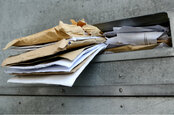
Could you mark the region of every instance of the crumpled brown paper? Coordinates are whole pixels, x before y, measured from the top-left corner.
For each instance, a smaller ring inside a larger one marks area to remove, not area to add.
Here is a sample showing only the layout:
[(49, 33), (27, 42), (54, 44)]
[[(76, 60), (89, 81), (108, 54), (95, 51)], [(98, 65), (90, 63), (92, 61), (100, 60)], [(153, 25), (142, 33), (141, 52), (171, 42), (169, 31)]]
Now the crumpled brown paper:
[(87, 24), (84, 19), (80, 20), (77, 22), (74, 20), (72, 19), (70, 20), (73, 25), (81, 26), (83, 30), (87, 33), (92, 36), (102, 36), (102, 35), (101, 32), (102, 34), (101, 29), (100, 31), (97, 27)]
[(64, 39), (61, 39), (63, 40), (57, 42), (57, 43), (34, 50), (24, 53), (20, 54), (21, 55), (12, 56), (7, 58), (2, 62), (2, 66), (12, 65), (18, 63), (39, 58), (52, 55), (62, 51), (68, 50), (72, 49), (86, 46), (94, 44), (102, 43), (106, 41), (106, 39), (101, 37), (102, 38), (91, 39), (76, 41), (72, 41)]
[(60, 38), (59, 38), (57, 33), (55, 27), (47, 30), (45, 30), (43, 31), (35, 34), (20, 38), (14, 40), (10, 42), (6, 45), (4, 49), (6, 49), (12, 46), (25, 46), (39, 44), (53, 42), (60, 40)]
[(77, 22), (75, 20), (71, 19), (70, 20), (73, 25), (81, 26), (81, 27), (87, 24), (84, 19), (80, 20)]
[(143, 45), (126, 45), (118, 47), (111, 48), (105, 49), (106, 53), (107, 51), (115, 53), (121, 52), (134, 51), (141, 50), (145, 50), (152, 49), (156, 47), (161, 43), (164, 43), (168, 45), (168, 46), (172, 46), (171, 38), (170, 38), (166, 40), (157, 40), (157, 44)]
[(40, 75), (44, 76), (47, 75), (56, 75), (69, 74), (76, 72), (79, 68), (81, 68), (82, 65), (86, 62), (89, 57), (83, 61), (74, 68), (69, 72), (41, 72), (27, 73), (12, 73), (12, 75), (23, 76), (27, 76)]
[(157, 44), (151, 44), (149, 45), (127, 45), (113, 48), (106, 49), (105, 51), (109, 51), (114, 53), (123, 52), (131, 51), (144, 50), (152, 49), (156, 47), (157, 46), (159, 45)]
[(58, 60), (62, 58), (72, 61), (79, 55), (80, 55), (81, 52), (87, 48), (91, 46), (86, 46), (88, 47), (85, 47), (75, 50), (68, 52), (66, 52), (62, 54), (57, 54), (41, 58), (35, 60), (22, 62), (15, 64), (12, 65), (19, 66), (30, 66), (39, 64), (48, 63), (53, 61)]
[[(68, 39), (73, 37), (77, 37), (94, 36), (101, 36), (100, 32), (101, 32), (98, 28), (91, 25), (85, 24), (87, 23), (83, 20), (78, 21), (80, 22), (76, 22), (73, 20), (71, 20), (72, 24), (66, 24), (61, 21), (60, 21), (58, 26), (51, 28), (47, 30), (42, 31), (35, 34), (20, 38), (14, 40), (10, 42), (5, 46), (4, 50), (12, 46), (28, 46), (33, 45), (42, 44), (46, 43), (59, 41), (63, 39)], [(87, 33), (89, 34), (86, 34)]]
[(86, 35), (84, 31), (80, 26), (74, 25), (66, 24), (61, 21), (59, 22), (59, 26), (56, 26), (55, 28), (58, 34), (58, 35), (62, 35), (61, 36), (58, 36), (62, 39), (75, 37), (81, 37), (88, 36), (90, 35)]

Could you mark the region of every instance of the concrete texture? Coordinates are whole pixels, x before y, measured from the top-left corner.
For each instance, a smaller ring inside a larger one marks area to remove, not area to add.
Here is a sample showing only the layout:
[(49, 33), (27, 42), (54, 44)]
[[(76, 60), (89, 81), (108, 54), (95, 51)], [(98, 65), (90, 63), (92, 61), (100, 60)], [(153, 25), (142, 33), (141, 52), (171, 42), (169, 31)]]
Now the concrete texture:
[(12, 96), (4, 97), (6, 96), (1, 96), (0, 101), (1, 103), (5, 103), (5, 105), (1, 104), (0, 105), (0, 113), (3, 113), (3, 111), (6, 111), (6, 114), (25, 114), (56, 114), (58, 113), (65, 114), (115, 114), (121, 115), (123, 114), (129, 115), (130, 114), (134, 114), (138, 115), (143, 114), (158, 114), (156, 115), (162, 114), (166, 115), (166, 113), (173, 115), (174, 114), (173, 109), (174, 103), (174, 99), (170, 97), (171, 98), (164, 98), (160, 97), (156, 98), (152, 97), (138, 97), (140, 98), (134, 97), (58, 97), (54, 96), (50, 97), (44, 96), (40, 97), (36, 96), (34, 97), (30, 96)]
[[(58, 24), (59, 19), (65, 21), (63, 22), (69, 23), (69, 19), (80, 19), (84, 18), (88, 23), (92, 24), (110, 21), (118, 19), (126, 18), (155, 13), (173, 9), (174, 4), (174, 0), (0, 0), (0, 49), (2, 49), (7, 43), (15, 38), (21, 37), (35, 33), (52, 27)], [(143, 98), (139, 99), (133, 98), (127, 98), (126, 101), (122, 98), (115, 98), (95, 97), (91, 100), (90, 98), (86, 97), (77, 97), (73, 98), (69, 97), (39, 97), (35, 96), (31, 97), (7, 96), (9, 97), (0, 96), (0, 113), (32, 113), (54, 113), (110, 113), (155, 113), (173, 113), (173, 98), (148, 98), (150, 99)], [(130, 74), (131, 75), (127, 81), (124, 79), (119, 81), (123, 84), (130, 81), (134, 83), (144, 83), (148, 84), (150, 83), (154, 84), (163, 83), (173, 83), (172, 69), (168, 70), (167, 78), (164, 78), (165, 74), (160, 73), (160, 67), (156, 69), (158, 69), (159, 74), (155, 74), (157, 78), (150, 77), (148, 70), (145, 71), (144, 77), (141, 76), (141, 70), (137, 68), (138, 72), (140, 72), (134, 75)], [(29, 86), (26, 94), (31, 95), (34, 93), (30, 89), (30, 85), (8, 84), (6, 82), (11, 76), (3, 72), (4, 68), (0, 67), (0, 95), (7, 95), (10, 90), (12, 95), (20, 94), (21, 96), (20, 88), (27, 86)], [(153, 63), (158, 65), (171, 63), (169, 62), (173, 62), (173, 58), (168, 61), (164, 59), (160, 59), (154, 63), (153, 59), (146, 63), (147, 60), (141, 60), (135, 63), (144, 69), (146, 65), (150, 64), (150, 67), (154, 67)], [(117, 82), (114, 75), (108, 80), (104, 77), (96, 76), (96, 78), (87, 82), (96, 83), (101, 80), (102, 82), (98, 84), (110, 85), (108, 81), (110, 81), (114, 86)], [(124, 73), (124, 66), (127, 66), (126, 62), (115, 62), (111, 64), (106, 64), (109, 68), (116, 67), (123, 64), (123, 66), (119, 70)], [(9, 50), (5, 52), (1, 51), (0, 62), (6, 57), (11, 54)], [(123, 101), (127, 104), (126, 108), (122, 109), (122, 107), (118, 109), (108, 108), (111, 106), (115, 107), (116, 106), (120, 107), (120, 103)], [(62, 103), (57, 103), (62, 100), (68, 101), (68, 106), (62, 109), (58, 106), (62, 106)], [(39, 85), (36, 95), (44, 91)], [(44, 105), (50, 102), (49, 109), (45, 109)], [(128, 63), (136, 68), (133, 61), (129, 61)], [(104, 66), (102, 64), (94, 65), (100, 68)], [(154, 106), (150, 109), (147, 102)], [(128, 71), (134, 71), (133, 68), (126, 70)], [(13, 88), (19, 88), (15, 91), (13, 93)], [(115, 70), (114, 68), (111, 70), (113, 74)], [(48, 86), (48, 92), (52, 89)], [(74, 106), (73, 103), (77, 103), (78, 106)], [(167, 69), (174, 66), (167, 66)], [(132, 81), (134, 80), (130, 78), (133, 78), (138, 81)], [(117, 65), (110, 66), (115, 63)], [(141, 65), (142, 62), (145, 65)], [(122, 79), (121, 77), (116, 79)], [(168, 100), (172, 102), (168, 103)], [(154, 70), (157, 68), (153, 68)], [(99, 72), (102, 70), (98, 70)], [(145, 76), (148, 74), (149, 76)], [(80, 78), (77, 82), (79, 82)], [(151, 100), (153, 104), (151, 104)], [(138, 108), (137, 110), (134, 108)], [(109, 75), (105, 76), (108, 77)], [(39, 109), (37, 108), (42, 107)]]

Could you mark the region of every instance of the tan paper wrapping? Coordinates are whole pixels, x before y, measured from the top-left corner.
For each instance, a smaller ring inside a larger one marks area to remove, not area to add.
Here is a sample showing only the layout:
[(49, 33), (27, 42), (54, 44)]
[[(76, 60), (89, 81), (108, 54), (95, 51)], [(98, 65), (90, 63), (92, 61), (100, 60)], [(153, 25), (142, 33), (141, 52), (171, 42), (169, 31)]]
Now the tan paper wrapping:
[(57, 54), (47, 57), (45, 57), (34, 60), (27, 62), (21, 62), (16, 64), (12, 64), (12, 65), (19, 66), (30, 66), (43, 63), (48, 63), (54, 60), (54, 61), (62, 58), (67, 59), (72, 61), (73, 60), (84, 50), (88, 47), (84, 47), (84, 48), (79, 49), (68, 52), (67, 53), (59, 54), (55, 55)]
[(152, 44), (150, 45), (137, 45), (135, 46), (131, 45), (127, 45), (113, 48), (106, 49), (105, 51), (110, 51), (114, 53), (122, 52), (131, 51), (143, 50), (152, 49), (156, 47), (158, 45), (156, 44)]
[(90, 39), (79, 41), (71, 41), (64, 39), (52, 45), (47, 46), (40, 48), (39, 48), (35, 50), (24, 53), (19, 55), (6, 58), (2, 63), (2, 66), (12, 65), (18, 63), (39, 58), (52, 55), (62, 51), (69, 50), (75, 48), (82, 47), (94, 44), (101, 43), (105, 42), (106, 40), (107, 39), (100, 37), (102, 38)]
[(75, 25), (66, 24), (61, 21), (59, 22), (59, 26), (55, 27), (57, 31), (58, 35), (62, 35), (61, 38), (62, 39), (66, 38), (79, 37), (89, 36), (90, 35), (85, 35), (85, 33), (83, 29), (79, 26)]
[(58, 36), (55, 28), (56, 27), (49, 29), (35, 34), (20, 38), (14, 40), (8, 43), (4, 49), (6, 49), (12, 46), (25, 46), (39, 44), (53, 42), (61, 40)]
[(77, 22), (74, 20), (72, 19), (70, 20), (73, 25), (81, 26), (85, 32), (92, 36), (102, 36), (102, 35), (101, 32), (102, 34), (101, 29), (100, 31), (97, 27), (87, 24), (84, 19), (80, 20)]
[(102, 34), (101, 29), (100, 31), (97, 27), (90, 25), (87, 24), (87, 25), (82, 26), (83, 30), (89, 34), (89, 35), (94, 36), (102, 36), (101, 32)]
[(35, 50), (20, 54), (20, 55), (9, 57), (5, 59), (2, 63), (2, 66), (11, 64), (25, 61), (37, 58), (46, 56), (54, 54), (57, 52), (65, 50), (67, 45), (69, 41), (64, 39), (60, 41), (55, 44), (40, 48)]
[(81, 48), (73, 51), (62, 54), (55, 56), (58, 57), (59, 57), (73, 61), (79, 54), (80, 56), (80, 52), (81, 54), (87, 47), (83, 48)]
[(84, 30), (79, 26), (75, 25), (65, 24), (61, 21), (60, 21), (58, 26), (52, 28), (35, 34), (20, 38), (14, 40), (8, 43), (4, 49), (6, 49), (12, 46), (27, 46), (41, 44), (52, 42), (59, 41), (63, 39), (68, 39), (74, 37), (83, 37), (88, 36), (90, 35), (86, 35)]
[(12, 73), (12, 75), (23, 76), (27, 76), (40, 75), (44, 75), (42, 76), (47, 75), (56, 75), (69, 74), (76, 72), (86, 61), (88, 58), (86, 59), (74, 68), (69, 72), (41, 72), (27, 73)]
[(72, 19), (70, 20), (73, 25), (81, 26), (81, 27), (85, 25), (86, 25), (86, 23), (84, 19), (80, 20), (77, 22), (74, 20)]

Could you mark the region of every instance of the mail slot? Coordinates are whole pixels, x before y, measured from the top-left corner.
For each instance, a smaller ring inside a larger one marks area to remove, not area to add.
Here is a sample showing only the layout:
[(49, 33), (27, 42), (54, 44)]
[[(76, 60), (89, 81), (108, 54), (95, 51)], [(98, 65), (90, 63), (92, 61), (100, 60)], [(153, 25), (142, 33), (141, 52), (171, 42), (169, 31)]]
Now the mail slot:
[[(114, 21), (97, 24), (94, 25), (96, 26), (104, 32), (112, 31), (113, 27), (129, 26), (138, 27), (147, 26), (160, 25), (165, 27), (169, 27), (169, 28), (171, 39), (173, 35), (174, 37), (174, 29), (172, 25), (174, 24), (174, 13), (170, 11), (171, 12), (164, 12), (153, 14), (142, 16), (130, 18), (125, 19), (117, 20)], [(113, 54), (103, 54), (97, 57), (95, 61), (105, 61), (122, 60), (133, 59), (158, 57), (173, 56), (173, 46), (174, 48), (173, 44), (171, 47), (167, 48), (159, 49), (143, 50), (139, 51), (119, 53)], [(174, 40), (172, 40), (172, 45), (174, 41)], [(157, 53), (154, 53), (155, 52)]]
[[(162, 95), (167, 95), (170, 93), (165, 92), (165, 88), (160, 90), (153, 90), (153, 88), (160, 84), (174, 84), (173, 74), (174, 74), (172, 69), (174, 61), (174, 51), (173, 47), (155, 49), (147, 50), (143, 50), (127, 52), (116, 53), (106, 54), (100, 54), (96, 56), (92, 63), (88, 66), (76, 81), (75, 86), (92, 86), (96, 88), (98, 86), (108, 87), (108, 90), (102, 88), (98, 91), (101, 93), (95, 93), (95, 91), (92, 93), (99, 94), (105, 92), (106, 95), (159, 95), (164, 94)], [(111, 31), (114, 26), (149, 26), (156, 25), (169, 26), (172, 40), (172, 45), (173, 43), (174, 29), (172, 25), (174, 25), (174, 12), (163, 12), (159, 13), (148, 15), (125, 19), (108, 22), (94, 25), (99, 28), (104, 32)], [(132, 87), (132, 85), (135, 86), (136, 87)]]
[[(58, 45), (62, 44), (66, 44), (61, 46), (67, 47), (69, 43), (72, 47), (73, 43), (72, 41), (72, 43), (65, 40), (63, 40), (54, 45), (49, 45), (44, 47), (37, 50), (33, 50), (22, 54), (22, 55), (13, 56), (8, 58), (4, 61), (3, 62), (2, 66), (13, 64), (17, 64), (17, 66), (13, 66), (8, 68), (7, 72), (11, 74), (18, 75), (34, 75), (38, 76), (31, 79), (38, 79), (34, 82), (30, 81), (27, 79), (32, 77), (25, 77), (15, 77), (8, 80), (8, 82), (17, 83), (23, 83), (23, 80), (27, 82), (24, 83), (39, 83), (43, 82), (39, 79), (42, 78), (43, 80), (43, 76), (39, 76), (39, 75), (44, 74), (41, 72), (47, 72), (47, 74), (51, 74), (48, 72), (66, 72), (69, 74), (63, 74), (59, 76), (62, 80), (62, 76), (68, 76), (66, 77), (71, 78), (73, 78), (69, 75), (73, 75), (75, 76), (72, 83), (70, 84), (64, 84), (67, 86), (72, 86), (74, 82), (76, 79), (87, 65), (87, 64), (96, 56), (92, 55), (93, 57), (89, 59), (91, 60), (85, 63), (82, 69), (78, 69), (78, 74), (70, 74), (71, 70), (70, 71), (68, 67), (70, 66), (65, 65), (68, 69), (63, 69), (65, 68), (59, 70), (52, 68), (48, 68), (50, 67), (54, 67), (55, 62), (56, 64), (60, 64), (56, 61), (51, 57), (51, 60), (55, 61), (54, 64), (53, 65), (48, 65), (50, 64), (45, 65), (44, 69), (40, 70), (40, 69), (44, 65), (37, 65), (38, 61), (38, 60), (36, 62), (32, 61), (36, 66), (26, 66), (32, 60), (37, 59), (42, 60), (41, 59), (41, 57), (45, 57), (53, 56), (53, 55), (58, 48), (55, 48), (56, 50), (52, 52), (47, 54), (43, 53), (40, 53), (40, 55), (32, 55), (36, 53), (34, 51), (43, 52), (42, 50), (49, 49), (51, 52), (54, 47), (60, 46)], [(106, 73), (108, 77), (108, 74), (113, 73), (113, 75), (118, 74), (114, 71), (118, 71), (120, 70), (117, 68), (124, 68), (124, 63), (126, 67), (128, 67), (126, 62), (120, 63), (121, 64), (116, 64), (118, 60), (133, 60), (149, 58), (170, 57), (174, 56), (174, 52), (172, 44), (171, 46), (172, 47), (147, 50), (135, 51), (130, 52), (118, 53), (103, 54), (99, 55), (95, 58), (94, 62), (113, 62), (111, 63), (106, 63), (96, 64), (90, 68), (86, 69), (86, 72), (89, 71), (91, 72), (84, 74), (80, 75), (83, 76), (90, 76), (88, 75), (94, 76), (97, 74), (93, 73), (97, 71), (99, 77), (103, 78)], [(172, 12), (166, 13), (168, 12), (162, 12), (164, 13), (159, 13), (150, 15), (137, 17), (126, 19), (98, 24), (94, 25), (96, 26), (104, 32), (106, 32), (111, 31), (113, 27), (124, 26), (133, 26), (138, 27), (149, 26), (158, 25), (162, 26), (167, 27), (169, 28), (169, 32), (167, 34), (172, 37), (173, 33), (173, 29), (171, 25), (173, 24), (172, 19), (173, 14)], [(95, 55), (103, 49), (106, 49), (107, 45), (106, 44), (109, 39), (105, 40), (105, 38), (96, 38), (98, 39), (102, 39), (101, 42), (93, 42), (96, 43), (102, 43), (101, 45), (91, 49), (95, 49), (99, 48), (98, 52)], [(46, 78), (50, 79), (54, 82), (51, 77), (44, 76)], [(139, 72), (144, 71), (146, 70), (141, 68)], [(64, 48), (60, 48), (60, 49), (63, 53)], [(119, 73), (122, 71), (125, 71), (125, 69), (119, 71)], [(111, 67), (114, 66), (119, 66), (115, 68)], [(131, 61), (132, 64), (135, 61)], [(129, 67), (127, 70), (130, 71)], [(73, 66), (71, 67), (77, 67), (75, 66), (77, 65)], [(76, 45), (78, 46), (77, 43), (76, 41)], [(125, 73), (127, 75), (128, 73), (129, 72)], [(77, 25), (74, 27), (78, 27)], [(106, 43), (102, 42), (106, 41)], [(121, 76), (123, 75), (119, 75), (117, 76)], [(66, 83), (68, 82), (64, 82), (62, 83)], [(104, 68), (107, 67), (108, 65), (108, 68)], [(111, 68), (108, 70), (106, 69)], [(84, 77), (80, 77), (83, 78), (84, 80)], [(136, 65), (135, 68), (137, 68)], [(131, 74), (134, 75), (134, 73)], [(88, 56), (90, 55), (89, 53)], [(147, 61), (142, 61), (145, 62)]]

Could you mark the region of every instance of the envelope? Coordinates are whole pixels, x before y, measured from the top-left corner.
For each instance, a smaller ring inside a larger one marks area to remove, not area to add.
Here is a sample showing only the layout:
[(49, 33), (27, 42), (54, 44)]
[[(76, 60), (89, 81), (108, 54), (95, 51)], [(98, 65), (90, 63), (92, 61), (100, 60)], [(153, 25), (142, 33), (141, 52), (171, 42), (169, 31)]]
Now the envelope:
[(88, 58), (86, 59), (74, 68), (72, 71), (68, 72), (44, 72), (30, 73), (12, 73), (12, 75), (23, 76), (27, 76), (40, 75), (38, 76), (42, 75), (40, 76), (51, 75), (58, 75), (71, 74), (75, 72), (80, 68), (82, 67), (85, 62), (86, 62)]
[(66, 59), (61, 59), (53, 62), (42, 64), (35, 65), (33, 66), (11, 66), (7, 68), (6, 73), (18, 75), (34, 75), (46, 73), (46, 75), (49, 74), (68, 74), (74, 72), (80, 67), (81, 63), (82, 63), (91, 55), (98, 49), (101, 47), (101, 44), (97, 44), (99, 45), (95, 45), (87, 49), (86, 49), (72, 61), (70, 61)]
[(30, 61), (17, 63), (18, 64), (12, 64), (14, 67), (14, 65), (17, 66), (32, 66), (38, 64), (47, 63), (51, 62), (55, 60), (61, 59), (62, 58), (67, 59), (72, 61), (73, 60), (83, 51), (87, 48), (88, 48), (88, 46), (86, 47), (75, 50), (65, 53), (61, 54), (53, 55), (45, 57)]
[(75, 72), (71, 74), (55, 75), (39, 76), (23, 76), (13, 77), (7, 81), (9, 82), (7, 83), (16, 83), (33, 84), (47, 84), (58, 85), (62, 85), (72, 87), (75, 81), (81, 73), (91, 61), (101, 50), (105, 49), (107, 45), (105, 44), (101, 44), (99, 48), (98, 50), (97, 48), (97, 52), (96, 50), (92, 55), (88, 57), (85, 63)]
[(63, 39), (68, 39), (74, 37), (76, 37), (91, 36), (84, 33), (86, 32), (79, 26), (75, 25), (66, 24), (61, 21), (60, 21), (58, 26), (51, 28), (47, 30), (42, 31), (35, 34), (20, 38), (14, 40), (10, 42), (6, 45), (4, 49), (6, 49), (12, 46), (28, 46), (32, 45), (41, 44), (52, 42), (59, 41)]
[(47, 72), (68, 72), (72, 71), (73, 67), (74, 68), (82, 62), (89, 56), (94, 52), (100, 47), (100, 44), (92, 46), (91, 47), (86, 49), (81, 53), (73, 60), (72, 61), (67, 59), (59, 59), (52, 61), (51, 61), (47, 63), (41, 63), (34, 65), (30, 66), (32, 65), (23, 66), (19, 65), (20, 66), (9, 66), (6, 71), (6, 73), (30, 73)]
[(2, 62), (2, 66), (12, 65), (18, 63), (27, 61), (39, 58), (48, 56), (53, 55), (66, 50), (71, 50), (75, 48), (78, 48), (94, 44), (102, 43), (106, 41), (106, 39), (101, 37), (102, 38), (90, 39), (78, 41), (72, 41), (64, 39), (63, 39), (52, 45), (47, 46), (34, 50), (18, 55), (9, 57)]
[(58, 75), (71, 74), (75, 72), (84, 65), (89, 57), (88, 55), (88, 57), (74, 68), (69, 72), (44, 72), (30, 73), (12, 73), (12, 75), (23, 76), (27, 76), (40, 75), (44, 76), (47, 75)]

